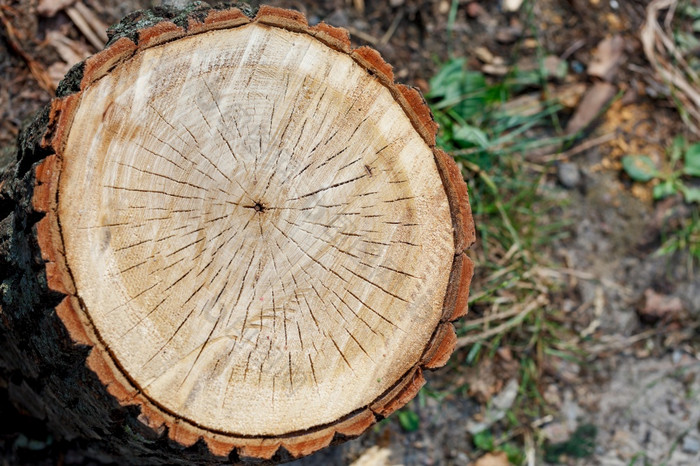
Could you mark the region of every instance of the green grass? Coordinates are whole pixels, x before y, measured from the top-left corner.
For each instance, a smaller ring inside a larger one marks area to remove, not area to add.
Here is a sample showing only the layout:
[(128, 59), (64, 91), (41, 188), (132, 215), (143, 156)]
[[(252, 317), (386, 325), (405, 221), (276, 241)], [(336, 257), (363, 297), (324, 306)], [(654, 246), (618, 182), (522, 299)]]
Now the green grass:
[(561, 443), (547, 445), (545, 449), (545, 460), (551, 463), (557, 464), (563, 458), (585, 458), (591, 455), (595, 447), (595, 438), (597, 434), (597, 429), (594, 425), (586, 424), (581, 426), (574, 432), (569, 440)]
[[(537, 440), (540, 455), (554, 461), (559, 457), (582, 457), (592, 454), (595, 435), (592, 431), (579, 432), (584, 439), (570, 444), (548, 445), (534, 427), (539, 419), (554, 413), (543, 397), (545, 360), (551, 357), (583, 364), (588, 355), (576, 344), (581, 340), (569, 327), (563, 312), (550, 302), (550, 298), (565, 287), (563, 281), (554, 281), (538, 271), (556, 269), (549, 251), (554, 240), (567, 236), (568, 224), (561, 214), (561, 201), (546, 187), (545, 176), (551, 172), (552, 165), (533, 163), (527, 155), (545, 146), (554, 152), (568, 147), (578, 135), (564, 136), (559, 125), (563, 107), (556, 101), (541, 101), (534, 111), (519, 113), (508, 104), (525, 92), (542, 91), (544, 77), (520, 76), (516, 70), (502, 80), (491, 81), (481, 72), (467, 69), (465, 59), (454, 59), (444, 64), (430, 83), (429, 103), (441, 129), (437, 143), (455, 158), (467, 180), (478, 240), (471, 253), (477, 267), (470, 299), (470, 315), (477, 323), (465, 320), (457, 325), (458, 334), (471, 342), (463, 350), (467, 364), (477, 366), (483, 358), (493, 358), (499, 348), (507, 347), (520, 364), (518, 396), (503, 420), (472, 439), (477, 451), (506, 451), (512, 464), (521, 464), (525, 456), (517, 438), (526, 432)], [(697, 203), (695, 179), (700, 168), (700, 146), (678, 139), (670, 151), (671, 165), (666, 171), (641, 165), (641, 169), (649, 169), (650, 176), (638, 180), (673, 184), (674, 192), (685, 196), (687, 202)], [(668, 233), (659, 252), (689, 251), (691, 257), (700, 258), (700, 213), (696, 212), (677, 229)], [(407, 432), (418, 427), (409, 413), (404, 413), (401, 425)], [(624, 169), (633, 179), (638, 167), (627, 160)], [(457, 394), (466, 392), (467, 387), (460, 387)]]
[[(566, 237), (569, 225), (562, 214), (561, 199), (548, 189), (545, 177), (554, 170), (551, 162), (532, 162), (538, 157), (529, 157), (534, 151), (554, 153), (569, 148), (583, 134), (566, 135), (559, 124), (565, 108), (556, 100), (550, 99), (549, 80), (543, 62), (546, 53), (539, 43), (535, 53), (540, 65), (537, 69), (524, 72), (513, 66), (505, 77), (491, 78), (476, 70), (467, 68), (467, 59), (455, 58), (443, 64), (431, 81), (427, 97), (440, 128), (438, 144), (454, 157), (466, 179), (477, 230), (477, 243), (470, 253), (477, 266), (470, 299), (470, 317), (457, 325), (458, 334), (468, 343), (461, 351), (466, 364), (477, 367), (484, 358), (493, 358), (499, 348), (508, 348), (519, 363), (519, 389), (517, 398), (503, 420), (472, 439), (475, 447), (481, 452), (507, 450), (513, 465), (523, 462), (522, 446), (512, 442), (524, 433), (537, 440), (540, 454), (553, 459), (559, 456), (579, 457), (590, 454), (595, 435), (593, 431), (577, 432), (586, 439), (584, 448), (576, 450), (577, 445), (546, 445), (537, 432), (538, 421), (553, 413), (543, 397), (545, 360), (555, 358), (582, 364), (588, 355), (576, 345), (582, 339), (570, 329), (563, 311), (555, 307), (550, 298), (566, 287), (564, 280), (558, 279), (550, 250), (554, 241)], [(640, 175), (639, 181), (657, 183), (655, 195), (658, 199), (678, 192), (689, 202), (700, 202), (695, 178), (700, 172), (700, 146), (678, 139), (670, 151), (671, 165), (665, 169), (649, 167), (646, 159), (627, 158), (623, 168), (631, 176)], [(665, 237), (660, 252), (690, 251), (692, 257), (700, 258), (700, 213), (696, 212)], [(532, 11), (533, 1), (524, 3), (526, 29), (537, 38)], [(449, 31), (459, 2), (452, 1), (448, 24)], [(518, 107), (513, 102), (528, 102), (524, 95), (537, 96), (529, 105)], [(452, 392), (458, 395), (466, 394), (468, 387), (460, 386)], [(546, 269), (555, 274), (537, 273)]]
[(686, 266), (690, 276), (694, 276), (696, 263), (700, 263), (700, 213), (696, 210), (692, 213), (690, 218), (683, 219), (679, 228), (663, 234), (664, 239), (662, 244), (658, 251), (659, 255), (670, 255), (679, 252), (687, 251), (686, 260)]
[(565, 343), (572, 336), (556, 315), (560, 312), (549, 304), (548, 297), (559, 285), (547, 281), (536, 272), (539, 267), (551, 267), (545, 251), (552, 241), (565, 235), (567, 223), (559, 218), (560, 202), (545, 188), (544, 179), (549, 167), (530, 163), (526, 157), (528, 152), (545, 147), (556, 149), (572, 141), (575, 136), (563, 136), (558, 124), (562, 107), (557, 101), (545, 101), (524, 113), (512, 110), (508, 103), (526, 91), (541, 90), (547, 78), (535, 72), (519, 73), (516, 69), (504, 79), (491, 81), (480, 72), (467, 69), (465, 59), (455, 59), (445, 63), (431, 82), (428, 97), (434, 114), (441, 127), (437, 143), (452, 155), (461, 167), (469, 186), (470, 199), (477, 229), (478, 242), (472, 252), (477, 268), (470, 300), (471, 315), (475, 318), (489, 310), (504, 313), (504, 318), (474, 325), (467, 320), (458, 325), (458, 334), (473, 339), (473, 344), (465, 348), (467, 364), (478, 365), (482, 358), (493, 358), (499, 347), (509, 347), (520, 364), (518, 397), (501, 425), (497, 439), (488, 430), (474, 438), (475, 447), (483, 451), (504, 450), (515, 465), (524, 459), (521, 448), (511, 441), (514, 432), (549, 413), (549, 409), (541, 394), (544, 359), (548, 356), (577, 358), (577, 350)]
[(432, 109), (442, 129), (437, 143), (451, 154), (462, 168), (469, 185), (470, 200), (475, 218), (479, 240), (477, 247), (480, 275), (485, 279), (473, 293), (471, 304), (476, 305), (492, 305), (507, 291), (520, 290), (529, 295), (536, 295), (547, 291), (530, 271), (543, 261), (539, 251), (554, 239), (565, 235), (565, 221), (547, 221), (547, 215), (556, 212), (558, 202), (542, 186), (547, 167), (528, 162), (525, 157), (526, 152), (545, 146), (556, 146), (570, 139), (563, 136), (546, 136), (552, 129), (551, 117), (562, 110), (558, 102), (544, 102), (541, 110), (529, 115), (518, 115), (503, 109), (521, 87), (517, 79), (489, 84), (482, 73), (465, 69), (464, 60), (458, 59), (447, 63), (431, 82), (431, 90), (428, 96), (432, 104)]

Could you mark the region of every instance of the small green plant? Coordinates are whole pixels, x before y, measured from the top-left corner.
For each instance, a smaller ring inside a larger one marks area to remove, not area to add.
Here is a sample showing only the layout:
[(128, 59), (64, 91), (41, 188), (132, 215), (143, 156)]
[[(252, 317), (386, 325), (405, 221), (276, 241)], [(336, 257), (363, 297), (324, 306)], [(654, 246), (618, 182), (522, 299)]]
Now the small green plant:
[[(480, 290), (469, 299), (474, 308), (509, 305), (507, 303), (531, 304), (529, 311), (505, 316), (500, 326), (502, 330), (473, 343), (467, 356), (468, 363), (475, 366), (482, 357), (491, 357), (500, 346), (508, 346), (530, 364), (523, 373), (529, 377), (520, 395), (524, 400), (515, 404), (524, 408), (515, 415), (530, 419), (542, 415), (543, 401), (538, 392), (540, 356), (548, 353), (549, 347), (568, 352), (562, 345), (563, 328), (556, 328), (556, 320), (547, 318), (545, 314), (552, 312), (541, 298), (542, 290), (548, 288), (532, 270), (550, 265), (541, 253), (549, 243), (567, 234), (566, 221), (551, 221), (562, 216), (554, 213), (562, 204), (541, 187), (546, 171), (527, 160), (527, 153), (544, 146), (559, 147), (569, 136), (557, 136), (557, 116), (562, 107), (557, 101), (536, 102), (533, 107), (514, 107), (509, 104), (522, 94), (545, 86), (547, 76), (532, 77), (533, 70), (523, 74), (516, 70), (504, 79), (490, 81), (482, 72), (468, 69), (464, 59), (453, 59), (445, 64), (430, 82), (431, 88), (429, 95), (432, 110), (441, 127), (438, 142), (464, 169), (469, 186), (470, 200), (474, 214), (479, 240), (476, 250), (478, 266), (475, 289)], [(480, 331), (484, 325), (473, 326), (466, 321), (458, 331), (462, 336)]]
[(500, 443), (503, 441), (496, 440), (490, 430), (487, 429), (474, 435), (472, 439), (474, 445), (476, 449), (486, 452), (497, 452), (501, 451), (506, 453), (509, 463), (515, 465), (520, 465), (524, 463), (525, 455), (521, 447), (512, 442)]
[(669, 234), (658, 251), (658, 254), (663, 255), (673, 254), (679, 251), (689, 251), (688, 262), (688, 270), (693, 270), (692, 263), (693, 259), (700, 262), (700, 214), (696, 210), (690, 218), (685, 220), (680, 228)]
[(413, 432), (417, 431), (420, 426), (420, 418), (416, 412), (408, 408), (403, 408), (397, 412), (398, 421), (403, 430), (407, 432)]
[[(552, 315), (556, 312), (544, 295), (556, 288), (556, 284), (545, 282), (534, 270), (551, 267), (547, 255), (542, 253), (552, 241), (567, 235), (566, 220), (557, 221), (562, 202), (542, 186), (548, 168), (533, 163), (527, 156), (534, 150), (554, 151), (577, 136), (564, 135), (559, 126), (559, 114), (564, 108), (554, 100), (531, 99), (531, 95), (546, 95), (547, 77), (542, 66), (539, 70), (523, 72), (514, 69), (507, 77), (491, 80), (481, 72), (467, 68), (465, 59), (453, 59), (445, 64), (430, 82), (431, 89), (428, 95), (432, 111), (441, 128), (437, 143), (452, 155), (461, 166), (466, 177), (479, 240), (473, 251), (477, 265), (474, 289), (479, 291), (470, 297), (470, 304), (477, 315), (481, 309), (516, 309), (521, 306), (522, 312), (503, 312), (503, 317), (488, 324), (463, 322), (457, 329), (459, 335), (475, 339), (466, 356), (467, 365), (478, 365), (483, 358), (493, 358), (498, 348), (507, 347), (520, 362), (520, 388), (512, 408), (499, 426), (506, 430), (496, 438), (490, 429), (477, 433), (472, 439), (476, 448), (485, 452), (504, 451), (512, 464), (523, 464), (525, 455), (515, 439), (519, 434), (516, 428), (548, 414), (548, 408), (540, 393), (543, 361), (550, 354), (567, 354), (574, 351), (567, 342), (572, 341), (571, 334)], [(528, 93), (527, 99), (514, 100)]]
[(539, 71), (519, 71), (515, 68), (506, 79), (490, 84), (482, 72), (466, 69), (466, 59), (459, 58), (448, 61), (430, 81), (431, 89), (428, 96), (432, 103), (431, 107), (442, 129), (437, 142), (445, 149), (461, 157), (467, 156), (481, 167), (487, 169), (501, 157), (567, 141), (572, 138), (563, 136), (535, 137), (525, 137), (524, 134), (536, 128), (551, 125), (562, 106), (555, 101), (548, 101), (530, 107), (512, 109), (505, 105), (521, 90), (537, 86), (542, 77), (535, 76)]
[(677, 136), (670, 149), (668, 166), (665, 170), (657, 168), (656, 164), (647, 155), (628, 155), (622, 158), (623, 170), (636, 182), (648, 182), (654, 180), (659, 180), (653, 188), (652, 194), (654, 199), (662, 199), (678, 193), (682, 194), (687, 203), (700, 203), (700, 188), (690, 185), (689, 180), (694, 177), (700, 177), (700, 143), (690, 144), (681, 136)]
[[(700, 180), (700, 143), (689, 144), (683, 136), (677, 136), (670, 148), (668, 162), (665, 169), (659, 169), (647, 155), (628, 155), (622, 158), (623, 169), (634, 181), (645, 182), (656, 181), (651, 194), (656, 201), (679, 193), (688, 204), (700, 204), (700, 188), (698, 184)], [(670, 232), (663, 232), (664, 240), (657, 254), (666, 255), (682, 251), (688, 251), (688, 270), (693, 271), (693, 260), (700, 260), (700, 213), (695, 209), (691, 217), (682, 220), (681, 225)]]
[(593, 454), (595, 447), (595, 439), (597, 434), (597, 430), (596, 426), (590, 424), (586, 424), (578, 427), (569, 440), (559, 443), (547, 445), (545, 449), (545, 460), (550, 463), (559, 464), (564, 457), (581, 459), (589, 456)]
[(500, 449), (505, 452), (507, 456), (510, 463), (514, 465), (519, 465), (524, 464), (525, 460), (525, 454), (522, 448), (515, 444), (510, 442), (502, 445)]
[(492, 434), (490, 430), (487, 429), (482, 431), (475, 434), (472, 439), (475, 447), (480, 450), (490, 452), (494, 450), (494, 439)]

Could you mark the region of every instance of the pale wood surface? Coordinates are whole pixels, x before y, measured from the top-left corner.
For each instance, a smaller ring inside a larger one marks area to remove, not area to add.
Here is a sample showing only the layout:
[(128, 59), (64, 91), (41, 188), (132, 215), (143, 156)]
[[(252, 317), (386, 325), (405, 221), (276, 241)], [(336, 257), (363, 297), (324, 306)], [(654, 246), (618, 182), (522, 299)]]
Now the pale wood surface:
[(448, 200), (435, 164), (434, 155), (385, 86), (345, 54), (335, 51), (308, 35), (252, 23), (235, 29), (207, 32), (142, 51), (84, 90), (67, 138), (58, 197), (58, 212), (67, 262), (89, 319), (117, 364), (151, 401), (201, 427), (239, 435), (281, 435), (332, 422), (372, 402), (417, 364), (440, 319), (455, 249)]

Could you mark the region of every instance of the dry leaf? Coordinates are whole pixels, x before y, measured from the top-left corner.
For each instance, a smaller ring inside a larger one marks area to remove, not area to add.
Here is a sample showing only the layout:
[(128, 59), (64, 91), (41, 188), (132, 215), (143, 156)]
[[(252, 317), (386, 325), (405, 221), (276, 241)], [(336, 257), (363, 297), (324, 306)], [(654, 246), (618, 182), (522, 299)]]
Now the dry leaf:
[(609, 82), (613, 81), (624, 55), (624, 50), (625, 42), (621, 35), (615, 35), (615, 36), (604, 39), (598, 46), (588, 67), (587, 73), (591, 76), (597, 77)]
[(555, 55), (548, 55), (542, 59), (531, 56), (523, 57), (517, 61), (516, 66), (519, 71), (529, 71), (538, 72), (542, 71), (548, 80), (560, 80), (566, 77), (567, 70), (567, 66), (565, 61)]
[(37, 12), (43, 16), (51, 17), (60, 11), (74, 4), (76, 0), (39, 0), (37, 8)]
[(510, 44), (516, 41), (521, 36), (523, 31), (521, 27), (514, 27), (499, 27), (496, 31), (494, 35), (495, 40), (502, 44)]
[(526, 117), (535, 115), (544, 110), (544, 105), (542, 101), (542, 97), (540, 93), (532, 93), (530, 94), (524, 94), (508, 101), (502, 107), (502, 109), (506, 115), (513, 116), (521, 116)]
[(507, 412), (512, 406), (518, 394), (519, 386), (517, 379), (510, 379), (503, 389), (498, 395), (494, 396), (492, 402), (486, 408), (480, 417), (475, 416), (471, 419), (467, 421), (467, 431), (473, 434), (484, 431), (492, 425), (505, 417)]
[(579, 104), (574, 114), (567, 125), (566, 130), (566, 134), (573, 134), (587, 127), (600, 113), (603, 108), (616, 94), (617, 88), (611, 84), (606, 82), (597, 82), (586, 93)]
[(654, 323), (660, 320), (668, 321), (678, 317), (683, 310), (683, 305), (680, 298), (672, 296), (660, 294), (651, 289), (647, 289), (644, 293), (644, 297), (642, 305), (638, 309), (639, 318), (648, 323)]
[(548, 78), (562, 79), (566, 77), (567, 68), (565, 63), (562, 59), (555, 55), (549, 55), (544, 58), (543, 63), (544, 68), (547, 74)]

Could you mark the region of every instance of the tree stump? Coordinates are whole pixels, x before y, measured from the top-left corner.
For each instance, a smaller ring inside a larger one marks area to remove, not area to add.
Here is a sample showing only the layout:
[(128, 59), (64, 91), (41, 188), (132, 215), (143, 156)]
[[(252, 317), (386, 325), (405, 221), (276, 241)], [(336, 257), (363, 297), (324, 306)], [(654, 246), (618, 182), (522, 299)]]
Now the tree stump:
[(394, 83), (391, 67), (371, 48), (352, 49), (346, 31), (322, 24), (310, 27), (298, 12), (266, 7), (255, 10), (194, 6), (185, 11), (163, 9), (136, 13), (111, 30), (107, 48), (74, 68), (59, 87), (58, 97), (23, 131), (15, 160), (0, 178), (1, 364), (11, 399), (29, 413), (44, 420), (60, 438), (85, 438), (97, 456), (122, 462), (191, 464), (254, 458), (278, 462), (306, 455), (337, 441), (355, 436), (407, 403), (424, 384), (423, 370), (444, 366), (457, 341), (452, 321), (465, 314), (472, 264), (464, 252), (475, 240), (465, 181), (451, 158), (435, 147), (436, 125), (418, 90)]

